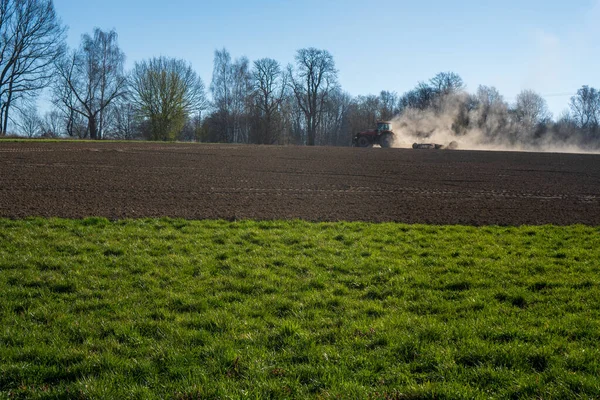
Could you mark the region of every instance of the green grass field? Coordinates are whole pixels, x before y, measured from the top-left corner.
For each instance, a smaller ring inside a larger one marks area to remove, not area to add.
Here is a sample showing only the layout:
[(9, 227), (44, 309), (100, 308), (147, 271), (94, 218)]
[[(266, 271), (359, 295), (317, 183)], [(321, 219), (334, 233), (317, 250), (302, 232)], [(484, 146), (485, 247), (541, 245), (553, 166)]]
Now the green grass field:
[(600, 229), (591, 227), (440, 227), (358, 223), (252, 222), (149, 220), (111, 222), (97, 218), (78, 221), (54, 219), (0, 220), (0, 398), (177, 398), (368, 398), (372, 399), (573, 398), (600, 398)]

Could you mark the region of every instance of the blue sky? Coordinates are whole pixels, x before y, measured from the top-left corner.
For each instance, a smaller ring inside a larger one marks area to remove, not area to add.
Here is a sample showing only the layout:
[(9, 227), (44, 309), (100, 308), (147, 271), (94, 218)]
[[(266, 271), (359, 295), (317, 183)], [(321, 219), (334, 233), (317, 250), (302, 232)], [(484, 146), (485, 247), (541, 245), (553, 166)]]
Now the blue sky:
[(129, 0), (93, 2), (77, 0), (55, 0), (55, 6), (60, 17), (69, 28), (68, 43), (74, 47), (78, 45), (82, 34), (92, 32), (93, 28), (116, 29), (121, 47), (126, 54), (128, 69), (136, 61), (161, 55), (185, 59), (190, 62), (209, 88), (214, 49), (226, 47), (234, 57), (247, 56), (251, 61), (265, 57), (274, 58), (284, 65), (292, 62), (296, 50), (305, 47), (325, 48), (333, 54), (343, 89), (353, 95), (375, 94), (384, 89), (402, 93), (441, 71), (454, 71), (461, 75), (472, 93), (481, 84), (496, 86), (509, 102), (523, 89), (532, 89), (546, 96), (551, 111), (556, 115), (568, 107), (569, 95), (585, 84), (600, 88), (600, 0), (508, 0), (493, 2), (470, 0), (455, 2), (431, 0), (411, 1), (375, 0), (367, 1), (349, 0), (257, 1)]

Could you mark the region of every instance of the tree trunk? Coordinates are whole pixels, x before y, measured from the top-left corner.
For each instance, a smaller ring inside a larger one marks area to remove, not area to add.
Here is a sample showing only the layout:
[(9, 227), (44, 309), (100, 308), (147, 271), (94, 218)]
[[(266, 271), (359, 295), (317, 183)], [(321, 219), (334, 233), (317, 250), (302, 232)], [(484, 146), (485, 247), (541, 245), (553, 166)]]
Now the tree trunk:
[(5, 103), (3, 104), (4, 110), (3, 108), (4, 113), (2, 117), (3, 117), (3, 126), (0, 128), (3, 133), (3, 135), (6, 135), (7, 131), (8, 123), (9, 111), (12, 100), (13, 90), (13, 84), (14, 82), (12, 77), (9, 82), (9, 85), (7, 99)]
[(69, 110), (69, 115), (68, 117), (66, 126), (67, 134), (69, 137), (73, 137), (74, 135), (74, 131), (73, 127), (74, 123), (74, 112), (71, 110)]
[(90, 134), (90, 139), (95, 140), (97, 140), (98, 139), (97, 134), (97, 123), (95, 118), (94, 117), (90, 117), (89, 119), (88, 117), (88, 127)]
[(307, 145), (310, 146), (315, 146), (316, 130), (316, 122), (314, 117), (313, 116), (307, 124), (307, 131), (308, 129), (307, 136)]
[(103, 136), (104, 123), (103, 122), (104, 117), (103, 113), (104, 109), (102, 108), (100, 111), (99, 126), (98, 130), (97, 139), (101, 140)]
[(6, 135), (7, 133), (8, 119), (10, 104), (10, 98), (4, 105), (2, 119), (2, 125), (0, 128), (2, 132), (2, 136)]
[(5, 105), (3, 103), (1, 107), (0, 105), (0, 137), (5, 136), (6, 134), (6, 132), (4, 128), (4, 109)]

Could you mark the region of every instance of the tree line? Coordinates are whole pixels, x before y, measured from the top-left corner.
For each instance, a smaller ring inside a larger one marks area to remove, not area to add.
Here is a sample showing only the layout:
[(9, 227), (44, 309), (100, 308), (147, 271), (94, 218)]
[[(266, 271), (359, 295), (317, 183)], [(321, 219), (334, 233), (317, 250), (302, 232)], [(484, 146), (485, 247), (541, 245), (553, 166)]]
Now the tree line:
[[(201, 141), (208, 142), (347, 146), (351, 144), (353, 135), (360, 131), (373, 128), (378, 120), (394, 120), (412, 136), (427, 138), (441, 126), (430, 122), (443, 120), (445, 128), (458, 138), (476, 131), (480, 141), (529, 144), (550, 140), (597, 148), (600, 144), (600, 91), (590, 86), (582, 86), (570, 100), (569, 109), (554, 119), (543, 97), (530, 90), (523, 90), (511, 104), (494, 87), (480, 86), (475, 93), (468, 93), (460, 76), (452, 72), (443, 72), (403, 94), (385, 90), (376, 95), (351, 96), (341, 88), (334, 59), (327, 50), (308, 48), (297, 50), (293, 64), (284, 66), (274, 59), (264, 58), (252, 62), (245, 57), (233, 58), (226, 49), (215, 50), (212, 79), (208, 88), (186, 60), (166, 57), (157, 57), (137, 62), (130, 71), (125, 71), (125, 55), (119, 46), (117, 33), (96, 28), (92, 33), (83, 35), (79, 47), (70, 50), (65, 44), (66, 28), (60, 23), (51, 0), (0, 0), (0, 137), (9, 134), (9, 122), (21, 135), (51, 137)], [(48, 87), (51, 91), (52, 109), (41, 116), (35, 105), (39, 94)]]

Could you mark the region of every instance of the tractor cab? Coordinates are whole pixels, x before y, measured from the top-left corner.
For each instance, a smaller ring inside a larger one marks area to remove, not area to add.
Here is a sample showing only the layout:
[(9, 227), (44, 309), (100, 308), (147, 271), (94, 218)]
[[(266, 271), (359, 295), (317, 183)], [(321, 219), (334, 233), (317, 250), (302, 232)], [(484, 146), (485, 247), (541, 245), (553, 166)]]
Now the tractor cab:
[(389, 122), (379, 121), (381, 122), (377, 122), (377, 132), (380, 136), (383, 133), (392, 131), (391, 130), (391, 123)]

